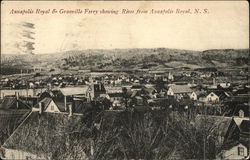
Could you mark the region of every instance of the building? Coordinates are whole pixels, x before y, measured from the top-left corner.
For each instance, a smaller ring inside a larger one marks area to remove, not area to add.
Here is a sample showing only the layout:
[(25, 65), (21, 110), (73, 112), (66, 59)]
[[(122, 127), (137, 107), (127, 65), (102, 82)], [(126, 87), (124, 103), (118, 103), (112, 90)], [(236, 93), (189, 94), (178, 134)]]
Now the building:
[(216, 159), (226, 159), (231, 160), (235, 159), (236, 160), (236, 159), (241, 160), (239, 159), (244, 159), (249, 155), (248, 150), (248, 148), (243, 144), (239, 142), (229, 142), (231, 143), (226, 143), (222, 148), (222, 149), (219, 153), (218, 155), (217, 153)]
[(170, 71), (168, 74), (168, 79), (169, 81), (173, 81), (174, 79), (174, 77), (172, 73)]
[(180, 85), (172, 84), (174, 85), (170, 85), (168, 91), (167, 90), (167, 95), (172, 96), (173, 96), (177, 99), (183, 99), (183, 97), (188, 96), (190, 99), (197, 100), (197, 96), (195, 92), (187, 85)]
[(71, 87), (61, 88), (59, 89), (62, 94), (65, 98), (68, 97), (77, 97), (85, 99), (89, 101), (92, 100), (93, 96), (94, 98), (94, 89), (91, 88), (87, 85), (83, 86), (77, 87)]
[(35, 112), (37, 111), (41, 113), (43, 112), (58, 113), (64, 113), (68, 112), (72, 115), (73, 114), (83, 114), (85, 108), (91, 106), (91, 104), (90, 103), (77, 100), (73, 100), (69, 102), (66, 103), (66, 104), (62, 101), (58, 101), (47, 97), (43, 99), (31, 109), (33, 110), (31, 111)]
[[(219, 116), (203, 115), (197, 115), (195, 118), (195, 123), (194, 123), (197, 128), (208, 127), (213, 128), (213, 133), (215, 137), (218, 137), (215, 140), (217, 146), (222, 146), (225, 141), (226, 133), (227, 135), (228, 128), (230, 125), (232, 121), (232, 118), (230, 117)], [(204, 125), (205, 123), (205, 127)]]
[(235, 104), (237, 105), (233, 106), (232, 113), (233, 116), (237, 116), (241, 118), (245, 117), (249, 117), (250, 115), (250, 105), (248, 104)]
[(197, 94), (194, 92), (193, 91), (190, 95), (190, 99), (195, 100), (197, 100)]
[(16, 89), (6, 90), (8, 89), (1, 90), (1, 93), (0, 98), (4, 98), (6, 96), (17, 96), (17, 95), (21, 97), (21, 96), (24, 97), (31, 97), (35, 96), (40, 93), (41, 93), (47, 89), (44, 88), (40, 88), (42, 89)]
[(100, 97), (100, 95), (105, 94), (106, 94), (106, 90), (103, 84), (101, 83), (97, 83), (99, 84), (94, 84), (91, 86), (91, 90), (90, 91), (92, 99), (95, 98)]
[(121, 106), (123, 102), (124, 94), (125, 93), (121, 93), (117, 92), (119, 93), (109, 93), (108, 92), (107, 97), (111, 102), (113, 106)]
[(47, 98), (47, 97), (43, 99), (37, 104), (32, 108), (32, 111), (47, 112), (57, 113), (58, 111), (58, 113), (61, 112), (65, 112), (67, 109), (66, 110), (64, 104), (58, 103), (56, 104), (54, 100), (51, 98)]
[(208, 94), (205, 99), (205, 102), (219, 102), (219, 96), (217, 95), (213, 92), (212, 92)]
[(207, 96), (206, 95), (205, 102), (219, 102), (224, 100), (229, 97), (231, 96), (227, 93), (223, 91), (212, 91), (214, 92), (210, 92)]
[(58, 114), (46, 112), (42, 114), (38, 112), (32, 112), (18, 127), (15, 131), (6, 141), (1, 147), (1, 158), (4, 159), (20, 160), (21, 159), (55, 159), (55, 157), (59, 159), (86, 159), (87, 155), (84, 151), (83, 146), (86, 150), (90, 150), (89, 139), (91, 132), (86, 129), (84, 129), (84, 125), (81, 120), (82, 116), (80, 115), (74, 115), (70, 117), (68, 113)]
[(233, 118), (233, 119), (230, 124), (228, 128), (227, 132), (225, 136), (225, 141), (231, 141), (231, 140), (244, 142), (250, 144), (250, 119), (248, 118)]
[(110, 87), (105, 87), (106, 91), (106, 93), (122, 93), (123, 92), (123, 88), (121, 87), (116, 87), (118, 86), (115, 87), (111, 86), (113, 87), (108, 86)]

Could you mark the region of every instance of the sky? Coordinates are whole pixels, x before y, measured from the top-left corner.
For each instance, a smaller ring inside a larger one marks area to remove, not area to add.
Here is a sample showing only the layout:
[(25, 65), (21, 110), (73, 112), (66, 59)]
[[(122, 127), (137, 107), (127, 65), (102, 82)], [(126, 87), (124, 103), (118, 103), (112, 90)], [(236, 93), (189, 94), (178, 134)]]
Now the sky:
[[(150, 2), (116, 2), (106, 1), (72, 2), (68, 1), (60, 2), (39, 1), (33, 2), (25, 2), (9, 1), (7, 2), (2, 2), (1, 19), (1, 53), (8, 54), (23, 54), (28, 53), (27, 48), (33, 48), (32, 53), (36, 54), (60, 52), (70, 50), (99, 49), (128, 48), (154, 48), (158, 47), (193, 50), (224, 49), (230, 48), (237, 49), (249, 48), (249, 18), (248, 3), (243, 1), (221, 1), (217, 2), (213, 1), (186, 2), (170, 1), (163, 2), (158, 1)], [(95, 14), (91, 13), (83, 14), (51, 14), (52, 9), (61, 10), (72, 10), (81, 9), (84, 13), (85, 9), (94, 10), (118, 10), (120, 14)], [(151, 11), (151, 9), (158, 10), (173, 10), (173, 14), (121, 14), (122, 9), (127, 9), (137, 11), (138, 9)], [(11, 14), (11, 9), (16, 10), (31, 10), (36, 11), (36, 9), (45, 10), (50, 9), (50, 13), (42, 15), (40, 14)], [(186, 10), (190, 9), (193, 14), (180, 14), (176, 13), (176, 9)], [(207, 10), (207, 13), (194, 14), (194, 9)], [(34, 27), (28, 27), (23, 24), (26, 22), (34, 24)], [(32, 43), (34, 45), (24, 45), (24, 41)]]

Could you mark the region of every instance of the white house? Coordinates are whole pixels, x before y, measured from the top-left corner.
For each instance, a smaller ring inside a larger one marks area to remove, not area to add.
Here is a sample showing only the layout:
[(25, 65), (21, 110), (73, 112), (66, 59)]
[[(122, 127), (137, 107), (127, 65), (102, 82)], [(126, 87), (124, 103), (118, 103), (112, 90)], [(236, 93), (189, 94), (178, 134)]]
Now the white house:
[(33, 113), (34, 111), (45, 112), (49, 112), (58, 113), (67, 111), (65, 109), (65, 105), (62, 103), (59, 104), (52, 100), (52, 98), (50, 98), (46, 97), (33, 107), (32, 109)]
[(83, 85), (85, 86), (76, 87), (72, 87), (60, 88), (61, 93), (66, 97), (71, 96), (85, 97), (88, 100), (92, 100), (90, 99), (94, 98), (94, 88), (87, 85)]
[(53, 100), (51, 100), (51, 101), (48, 105), (44, 112), (60, 112), (59, 108), (57, 106)]
[(223, 91), (214, 91), (210, 93), (206, 96), (205, 101), (208, 102), (216, 102), (224, 100), (226, 98), (230, 97), (231, 96), (227, 93)]
[(197, 94), (194, 92), (193, 92), (189, 95), (190, 97), (190, 99), (195, 100), (197, 100)]
[(227, 82), (228, 83), (221, 83), (220, 84), (219, 83), (220, 87), (224, 88), (228, 88), (232, 85), (231, 84)]
[(168, 91), (167, 90), (167, 95), (172, 96), (173, 96), (178, 99), (182, 99), (185, 95), (186, 96), (190, 97), (190, 99), (197, 100), (197, 94), (187, 85), (180, 85), (172, 84), (171, 86), (170, 84)]
[(219, 96), (217, 95), (213, 92), (212, 92), (206, 96), (205, 101), (208, 102), (218, 102), (219, 100)]
[(2, 159), (11, 160), (9, 159), (14, 160), (19, 160), (24, 159), (22, 160), (40, 159), (44, 159), (48, 158), (50, 159), (49, 157), (42, 154), (40, 155), (34, 154), (30, 152), (26, 152), (21, 150), (14, 149), (10, 149), (2, 147), (2, 151), (3, 150), (5, 151), (4, 155), (2, 155), (0, 156)]
[(249, 156), (248, 150), (246, 146), (239, 142), (232, 144), (227, 144), (227, 147), (220, 152), (216, 157), (216, 159), (226, 159), (230, 160), (234, 159), (237, 160), (235, 159), (241, 160), (239, 159), (244, 159), (248, 156)]
[(174, 79), (174, 77), (172, 73), (170, 71), (168, 75), (168, 80), (173, 81)]

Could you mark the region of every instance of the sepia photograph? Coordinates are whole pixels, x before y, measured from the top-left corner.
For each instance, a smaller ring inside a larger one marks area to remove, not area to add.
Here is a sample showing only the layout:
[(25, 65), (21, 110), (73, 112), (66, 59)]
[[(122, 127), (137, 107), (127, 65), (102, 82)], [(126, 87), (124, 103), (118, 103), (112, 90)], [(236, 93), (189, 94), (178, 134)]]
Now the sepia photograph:
[(249, 68), (250, 63), (249, 48), (249, 6), (248, 1), (62, 1), (1, 1), (1, 37), (0, 90), (0, 160), (245, 160), (250, 159), (250, 93)]

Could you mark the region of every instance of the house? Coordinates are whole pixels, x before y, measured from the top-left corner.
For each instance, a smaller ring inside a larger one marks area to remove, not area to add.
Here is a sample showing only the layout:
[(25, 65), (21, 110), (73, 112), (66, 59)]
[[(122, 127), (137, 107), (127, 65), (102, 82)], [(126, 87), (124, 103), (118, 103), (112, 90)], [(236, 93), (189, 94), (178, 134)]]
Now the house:
[(80, 100), (81, 101), (88, 102), (92, 101), (95, 95), (94, 93), (94, 89), (87, 85), (83, 86), (77, 87), (75, 87), (60, 88), (58, 94), (57, 92), (57, 96), (52, 99), (59, 101), (57, 102), (59, 102), (64, 104), (64, 108), (67, 109), (67, 106), (68, 102), (72, 103), (74, 99)]
[(108, 94), (107, 98), (111, 101), (113, 106), (121, 106), (121, 105), (123, 101), (124, 95), (125, 94), (121, 93), (117, 92), (119, 93), (108, 93)]
[(248, 148), (243, 144), (239, 142), (229, 142), (231, 143), (227, 143), (222, 146), (222, 150), (221, 150), (218, 155), (217, 153), (216, 159), (226, 159), (230, 160), (235, 159), (241, 160), (239, 159), (244, 159), (248, 156), (249, 156)]
[(171, 86), (170, 84), (168, 91), (167, 90), (167, 95), (172, 96), (173, 96), (177, 99), (181, 99), (185, 96), (189, 96), (191, 98), (189, 99), (197, 100), (197, 96), (195, 92), (187, 85), (180, 85), (172, 84)]
[(111, 86), (113, 87), (105, 87), (106, 89), (106, 93), (122, 93), (123, 92), (123, 88), (121, 87), (115, 87)]
[(95, 98), (96, 98), (103, 94), (106, 94), (106, 90), (103, 84), (101, 83), (97, 83), (99, 84), (94, 84), (91, 86), (91, 90), (89, 91), (91, 91), (91, 95), (92, 99)]
[(232, 111), (232, 115), (235, 116), (242, 117), (240, 118), (249, 117), (250, 115), (250, 105), (245, 103), (243, 104), (237, 104), (233, 107)]
[(195, 100), (197, 100), (197, 94), (194, 92), (193, 92), (189, 95), (190, 97), (190, 99)]
[(174, 79), (174, 77), (172, 73), (170, 71), (168, 74), (168, 79), (169, 81), (173, 81)]
[(57, 114), (46, 112), (42, 114), (38, 112), (31, 112), (23, 122), (19, 125), (15, 131), (6, 141), (1, 147), (1, 159), (13, 159), (11, 160), (29, 159), (87, 159), (87, 154), (83, 150), (90, 150), (89, 140), (91, 135), (91, 132), (83, 127), (84, 125), (81, 120), (83, 116), (79, 115), (76, 115), (69, 117), (67, 113), (63, 114)]
[(210, 92), (207, 96), (206, 95), (205, 102), (217, 102), (225, 100), (227, 98), (231, 96), (227, 93), (223, 91), (212, 91), (214, 92)]
[(86, 98), (86, 99), (91, 100), (94, 96), (94, 94), (93, 89), (86, 85), (78, 87), (71, 87), (61, 88), (59, 89), (61, 93), (62, 93), (64, 97), (70, 96), (74, 96)]
[(223, 88), (228, 88), (232, 85), (228, 82), (224, 83), (220, 83), (219, 86)]
[(205, 99), (205, 102), (219, 102), (219, 96), (217, 95), (213, 92), (212, 92), (208, 94)]
[(27, 97), (32, 97), (37, 95), (37, 94), (42, 92), (46, 90), (47, 89), (42, 88), (40, 89), (21, 89), (1, 90), (1, 93), (0, 98), (4, 98), (6, 96), (17, 96), (22, 97), (20, 96)]
[[(224, 141), (225, 143), (225, 138), (229, 127), (232, 121), (232, 118), (230, 117), (219, 116), (203, 115), (197, 115), (195, 118), (195, 119), (194, 123), (197, 128), (208, 127), (214, 128), (213, 129), (213, 133), (217, 139), (215, 139), (216, 145), (219, 146), (223, 145)], [(206, 124), (205, 126), (203, 125)]]
[(240, 140), (243, 141), (247, 142), (249, 145), (248, 147), (250, 147), (250, 119), (248, 120), (243, 120), (240, 126), (240, 132), (241, 130), (240, 136)]
[(120, 87), (107, 87), (107, 91), (106, 96), (107, 94), (106, 98), (111, 101), (113, 107), (114, 106), (121, 106), (123, 102), (124, 97), (127, 93), (128, 95), (128, 90), (126, 88)]
[(32, 108), (32, 111), (40, 111), (42, 108), (42, 112), (54, 112), (52, 113), (59, 112), (64, 112), (66, 111), (64, 106), (65, 105), (60, 103), (56, 104), (54, 100), (51, 98), (47, 98), (47, 97), (42, 100)]
[(64, 102), (58, 101), (51, 98), (46, 97), (33, 107), (32, 110), (34, 112), (38, 111), (41, 112), (59, 113), (62, 113), (71, 112), (71, 114), (83, 114), (85, 108), (91, 106), (91, 104), (87, 102), (75, 100), (68, 102), (65, 105)]
[(233, 86), (229, 83), (220, 83), (217, 87), (218, 89), (224, 91), (228, 93), (231, 93), (233, 90)]
[(225, 142), (232, 141), (239, 141), (244, 143), (249, 144), (247, 147), (250, 147), (250, 124), (250, 119), (248, 118), (238, 118), (234, 117), (229, 126), (227, 132), (225, 136)]
[(1, 79), (0, 82), (1, 85), (3, 86), (7, 85), (10, 80), (7, 78), (3, 79)]
[(189, 86), (185, 85), (181, 85), (171, 84), (169, 87), (168, 92), (167, 90), (167, 95), (175, 96), (173, 95), (177, 94), (181, 94), (184, 93), (182, 94), (188, 93), (192, 93), (192, 91)]

